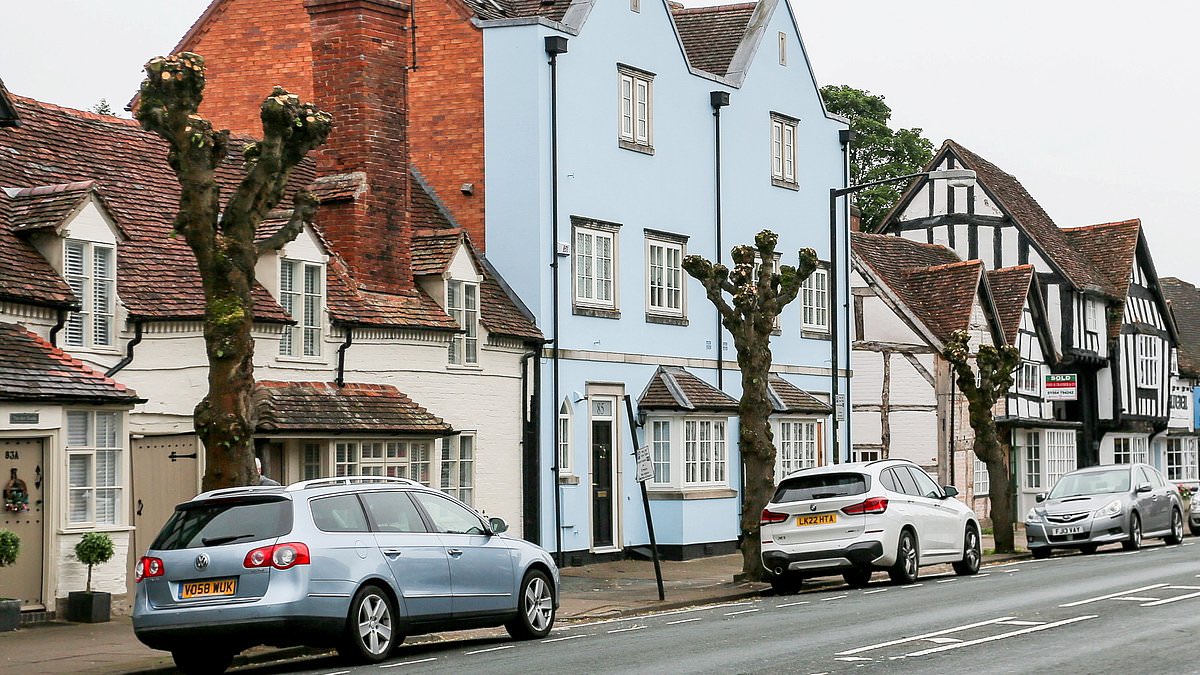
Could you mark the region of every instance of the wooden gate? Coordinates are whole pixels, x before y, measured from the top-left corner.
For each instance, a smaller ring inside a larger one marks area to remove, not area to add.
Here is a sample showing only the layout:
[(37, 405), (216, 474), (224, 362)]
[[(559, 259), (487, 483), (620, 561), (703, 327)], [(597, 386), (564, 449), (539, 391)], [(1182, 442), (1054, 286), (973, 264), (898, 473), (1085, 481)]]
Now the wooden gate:
[(3, 490), (3, 508), (0, 512), (0, 529), (13, 530), (20, 538), (20, 549), (15, 565), (5, 568), (0, 577), (0, 597), (20, 598), (23, 609), (43, 609), (45, 524), (43, 503), (45, 467), (42, 439), (0, 439), (0, 486)]
[(201, 446), (196, 436), (190, 434), (146, 437), (132, 441), (132, 503), (133, 511), (132, 522), (135, 527), (133, 543), (129, 550), (128, 587), (131, 599), (135, 588), (135, 577), (132, 571), (135, 564), (148, 548), (176, 505), (193, 497), (199, 492), (201, 474), (199, 456)]

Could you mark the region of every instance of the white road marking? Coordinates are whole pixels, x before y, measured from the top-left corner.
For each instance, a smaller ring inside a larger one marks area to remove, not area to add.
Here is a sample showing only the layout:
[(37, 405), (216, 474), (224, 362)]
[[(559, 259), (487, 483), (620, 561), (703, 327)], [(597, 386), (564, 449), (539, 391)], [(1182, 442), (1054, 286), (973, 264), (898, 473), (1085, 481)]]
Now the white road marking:
[(868, 591), (864, 591), (863, 594), (870, 594), (886, 592), (890, 589), (884, 588), (879, 588), (881, 589), (876, 589)]
[(1159, 600), (1159, 598), (1150, 597), (1128, 596), (1124, 596), (1122, 597), (1117, 597), (1112, 599), (1117, 600), (1128, 601), (1141, 602), (1146, 602)]
[(873, 659), (868, 658), (864, 657), (836, 657), (835, 660), (849, 662), (872, 661)]
[(840, 596), (836, 596), (825, 598), (823, 598), (822, 601), (830, 601), (834, 600), (841, 599), (848, 597), (847, 595), (838, 595)]
[(932, 642), (936, 644), (944, 644), (962, 642), (962, 640), (957, 638), (943, 637), (935, 637), (931, 638), (927, 638), (926, 641)]
[(754, 608), (750, 609), (744, 610), (728, 613), (725, 613), (724, 616), (733, 616), (748, 613), (752, 613), (760, 611), (758, 608)]
[(499, 651), (513, 648), (513, 645), (504, 645), (496, 647), (466, 652), (465, 655), (473, 655), (483, 653)]
[(781, 608), (802, 605), (809, 604), (809, 601), (801, 601), (797, 602), (794, 602), (777, 605), (776, 607)]
[(549, 639), (544, 640), (540, 641), (544, 644), (557, 642), (587, 637), (589, 636), (581, 634), (577, 634), (573, 635)]
[(1189, 586), (1175, 585), (1171, 585), (1167, 587), (1168, 589), (1189, 590), (1200, 590), (1200, 586)]
[(1125, 590), (1070, 603), (1060, 604), (1059, 607), (1064, 608), (1073, 607), (1090, 603), (1132, 594), (1157, 588), (1161, 588), (1169, 584), (1164, 583), (1160, 583), (1132, 589)]
[(1150, 607), (1157, 606), (1195, 597), (1200, 597), (1200, 592), (1195, 592), (1193, 593), (1187, 594), (1180, 596), (1171, 598), (1142, 604), (1141, 607)]
[(949, 644), (909, 653), (905, 656), (914, 657), (921, 656), (994, 641), (1040, 631), (1095, 618), (1099, 615), (1084, 615), (1078, 617), (1032, 627), (954, 644)]
[(990, 573), (980, 573), (974, 576), (977, 578), (981, 578), (990, 576)]
[(632, 631), (644, 629), (648, 627), (645, 625), (636, 625), (631, 627), (611, 630), (607, 631), (608, 634), (612, 634)]
[(1016, 618), (1011, 615), (941, 630), (920, 635), (903, 638), (844, 651), (836, 653), (838, 655), (851, 655), (867, 651), (930, 638), (987, 625), (1008, 621)]
[(923, 585), (922, 583), (912, 583), (914, 584), (903, 585), (905, 586), (900, 586), (900, 588), (905, 589), (907, 589), (919, 587)]
[(665, 625), (674, 625), (691, 622), (699, 621), (703, 620), (699, 617), (692, 617), (694, 618), (683, 619), (669, 622)]
[(351, 671), (334, 671), (334, 672), (326, 674), (324, 675), (346, 675)]
[(948, 578), (950, 579), (945, 579), (937, 580), (935, 583), (941, 584), (946, 583), (957, 581), (957, 579), (955, 578)]
[(753, 602), (732, 602), (673, 610), (643, 615), (636, 617), (620, 617), (578, 624), (563, 625), (560, 630), (568, 630), (605, 625), (613, 623), (626, 622), (649, 617), (656, 617), (669, 616), (732, 607), (753, 605)]
[(1001, 625), (1024, 626), (1028, 626), (1041, 625), (1046, 622), (1036, 621), (1012, 620), (1010, 621), (1003, 621), (998, 623)]
[[(431, 662), (438, 660), (435, 656), (430, 658), (387, 664), (380, 665), (379, 668), (390, 668)], [(343, 672), (349, 672), (348, 670)]]

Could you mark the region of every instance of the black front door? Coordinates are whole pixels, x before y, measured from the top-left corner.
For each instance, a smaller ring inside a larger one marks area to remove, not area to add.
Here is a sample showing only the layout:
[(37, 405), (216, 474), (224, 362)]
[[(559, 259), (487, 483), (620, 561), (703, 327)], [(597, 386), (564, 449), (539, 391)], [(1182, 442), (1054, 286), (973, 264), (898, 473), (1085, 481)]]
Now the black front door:
[(613, 414), (614, 400), (609, 398), (597, 398), (592, 398), (591, 441), (592, 526), (592, 547), (597, 549), (613, 547), (614, 541), (613, 507), (614, 503), (613, 480), (614, 426)]

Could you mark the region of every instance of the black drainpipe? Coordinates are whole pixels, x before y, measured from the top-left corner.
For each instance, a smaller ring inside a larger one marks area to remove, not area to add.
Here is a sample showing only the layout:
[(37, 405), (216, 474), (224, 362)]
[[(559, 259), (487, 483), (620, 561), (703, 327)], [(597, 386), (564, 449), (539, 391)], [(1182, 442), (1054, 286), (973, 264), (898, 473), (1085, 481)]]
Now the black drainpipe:
[(105, 373), (105, 377), (111, 377), (127, 366), (133, 360), (135, 347), (142, 341), (143, 335), (143, 321), (133, 321), (134, 329), (134, 337), (127, 345), (126, 354), (123, 358)]
[[(557, 133), (557, 56), (567, 52), (567, 37), (551, 35), (544, 38), (545, 51), (549, 56), (550, 73), (551, 137), (551, 155), (552, 239), (550, 248), (552, 281), (552, 408), (556, 411), (560, 396), (559, 389), (560, 385), (559, 284), (558, 227), (558, 156)], [(553, 471), (555, 515), (555, 550), (558, 566), (562, 567), (564, 559), (562, 548), (562, 518), (560, 476), (561, 469), (558, 456), (559, 438), (559, 426), (556, 422), (553, 426)]]
[(51, 330), (49, 334), (49, 341), (52, 346), (57, 346), (57, 335), (64, 327), (69, 315), (69, 309), (57, 309), (57, 320), (56, 324)]
[(344, 376), (345, 354), (351, 345), (353, 340), (353, 326), (349, 324), (344, 325), (345, 335), (345, 341), (339, 346), (337, 354), (337, 374), (335, 382), (339, 388), (344, 387)]
[[(540, 411), (540, 359), (541, 345), (534, 350), (524, 354), (521, 359), (521, 421), (524, 470), (522, 476), (524, 498), (522, 505), (523, 529), (525, 539), (535, 544), (540, 544), (541, 538), (540, 528), (541, 522), (540, 481), (541, 471), (540, 449), (538, 444)], [(535, 358), (533, 372), (533, 385), (531, 393), (529, 381), (529, 362)]]
[[(721, 264), (722, 256), (722, 224), (721, 135), (720, 112), (721, 108), (729, 105), (730, 97), (729, 92), (721, 91), (710, 91), (710, 104), (713, 110), (714, 122), (715, 151), (714, 155), (715, 175), (715, 232), (716, 264)], [(719, 310), (716, 314), (716, 328), (717, 372), (718, 388), (723, 390), (723, 348), (721, 315)]]

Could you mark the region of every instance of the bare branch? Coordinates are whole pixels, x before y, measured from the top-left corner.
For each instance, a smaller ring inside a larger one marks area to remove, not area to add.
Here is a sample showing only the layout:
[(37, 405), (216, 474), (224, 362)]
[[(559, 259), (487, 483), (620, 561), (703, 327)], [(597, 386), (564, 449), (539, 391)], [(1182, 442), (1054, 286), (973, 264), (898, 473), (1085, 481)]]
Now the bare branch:
[(256, 251), (259, 256), (267, 252), (278, 250), (298, 236), (304, 225), (311, 225), (319, 203), (314, 194), (306, 191), (296, 193), (293, 202), (293, 209), (288, 222), (266, 239), (259, 241), (256, 245)]

